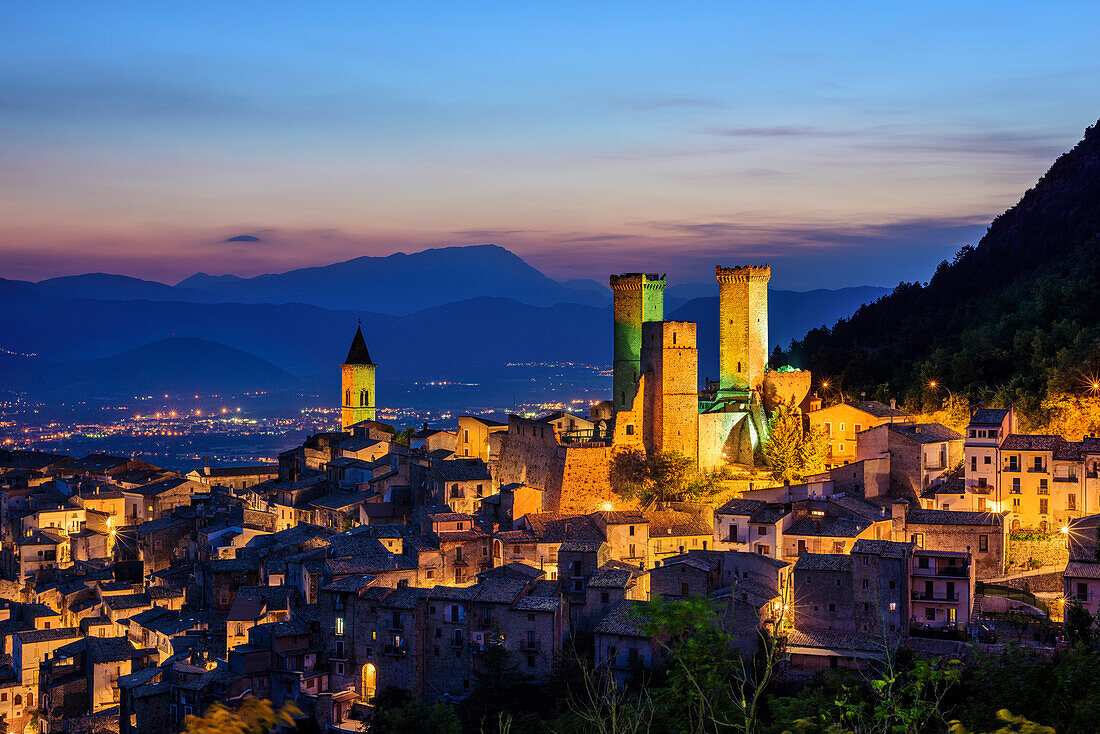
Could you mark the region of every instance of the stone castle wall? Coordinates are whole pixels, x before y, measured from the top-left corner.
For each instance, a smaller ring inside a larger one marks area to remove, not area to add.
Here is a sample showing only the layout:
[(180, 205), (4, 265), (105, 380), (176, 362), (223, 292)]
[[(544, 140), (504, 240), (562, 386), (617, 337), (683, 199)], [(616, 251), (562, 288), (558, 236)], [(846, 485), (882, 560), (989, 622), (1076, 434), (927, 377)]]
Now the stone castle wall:
[(716, 276), (719, 283), (719, 348), (720, 386), (726, 389), (760, 389), (768, 356), (768, 308), (767, 285), (770, 278), (770, 267), (766, 265), (728, 268), (716, 267)]
[(696, 345), (696, 324), (692, 322), (658, 322), (643, 325), (642, 366), (643, 374), (650, 379), (644, 392), (643, 440), (649, 452), (671, 451), (680, 453), (694, 460), (698, 457), (699, 437), (698, 388), (698, 353)]
[(613, 399), (616, 410), (630, 406), (634, 398), (637, 381), (640, 375), (640, 355), (642, 336), (642, 323), (663, 320), (663, 294), (665, 279), (654, 274), (628, 273), (609, 277), (614, 300), (614, 324)]
[(604, 442), (598, 442), (562, 445), (557, 430), (551, 425), (515, 416), (509, 416), (509, 429), (502, 442), (501, 455), (495, 471), (501, 484), (518, 483), (525, 484), (543, 490), (543, 511), (570, 513), (587, 513), (605, 509), (604, 504), (610, 502), (619, 510), (624, 503), (612, 493), (610, 478), (611, 461), (616, 449)]
[(811, 373), (807, 370), (798, 370), (790, 372), (778, 372), (773, 369), (765, 373), (763, 380), (762, 398), (766, 410), (770, 413), (780, 404), (793, 404), (797, 407), (801, 406), (809, 392), (811, 385)]

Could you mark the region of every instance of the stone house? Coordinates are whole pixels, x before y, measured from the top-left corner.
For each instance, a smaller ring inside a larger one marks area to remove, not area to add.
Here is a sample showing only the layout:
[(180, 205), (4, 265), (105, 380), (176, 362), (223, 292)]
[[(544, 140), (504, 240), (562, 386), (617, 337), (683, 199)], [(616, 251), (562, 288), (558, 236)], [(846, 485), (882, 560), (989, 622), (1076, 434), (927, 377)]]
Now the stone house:
[(892, 538), (896, 541), (907, 541), (913, 543), (917, 548), (940, 551), (964, 551), (972, 554), (975, 577), (980, 580), (1001, 576), (1005, 572), (1009, 530), (1005, 513), (914, 509), (904, 500), (897, 500), (892, 505)]
[(487, 463), (490, 459), (490, 434), (508, 431), (508, 424), (476, 416), (459, 416), (454, 451), (455, 458), (475, 458)]
[(906, 412), (876, 401), (845, 401), (829, 407), (808, 412), (805, 416), (808, 426), (823, 429), (828, 437), (828, 453), (825, 463), (827, 469), (857, 461), (857, 445), (861, 439), (859, 434), (868, 429), (888, 423), (899, 423), (911, 421), (912, 417)]
[(965, 552), (916, 549), (913, 554), (911, 565), (912, 611), (911, 628), (940, 630), (949, 629), (968, 629), (973, 604), (975, 581), (971, 554)]
[(938, 423), (888, 423), (863, 430), (859, 435), (859, 442), (856, 454), (857, 460), (862, 460), (889, 457), (889, 495), (895, 497), (916, 498), (935, 481), (963, 460), (963, 436), (955, 431)]
[(488, 465), (481, 459), (460, 458), (433, 462), (431, 468), (431, 479), (438, 502), (447, 505), (454, 512), (475, 515), (479, 513), (481, 500), (495, 492), (493, 481)]

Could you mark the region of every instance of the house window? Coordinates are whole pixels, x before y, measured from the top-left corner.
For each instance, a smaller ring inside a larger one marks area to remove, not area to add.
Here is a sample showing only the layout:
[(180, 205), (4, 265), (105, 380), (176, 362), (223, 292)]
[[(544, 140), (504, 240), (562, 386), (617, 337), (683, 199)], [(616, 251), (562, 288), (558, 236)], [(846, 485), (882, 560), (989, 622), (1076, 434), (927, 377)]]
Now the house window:
[(894, 612), (897, 610), (897, 603), (895, 602), (890, 602), (889, 605), (889, 611)]
[(857, 433), (861, 432), (862, 428), (862, 424), (855, 424), (854, 427), (854, 432)]
[(825, 432), (829, 436), (831, 436), (831, 425), (828, 421), (823, 424)]
[(1044, 515), (1049, 513), (1049, 500), (1045, 498), (1041, 498), (1039, 503), (1040, 507), (1039, 512)]
[(344, 635), (344, 627), (345, 621), (343, 617), (335, 617), (335, 635)]
[[(631, 423), (626, 426), (626, 434), (629, 435), (633, 435), (634, 433), (634, 427)], [(625, 404), (625, 400), (624, 398), (624, 402)]]
[(982, 497), (978, 499), (978, 511), (987, 511), (987, 502), (986, 498)]
[(600, 599), (601, 597), (601, 604), (605, 604), (609, 603), (609, 592), (603, 591), (605, 592), (601, 592)]
[(1021, 502), (1019, 498), (1013, 498), (1012, 503), (1013, 501), (1013, 510), (1018, 513), (1020, 509)]
[(766, 536), (768, 532), (766, 527), (762, 526), (758, 528), (758, 536)]
[(934, 620), (936, 615), (935, 614), (935, 607), (926, 607), (926, 611), (925, 616), (927, 620)]
[(1067, 494), (1067, 510), (1074, 511), (1076, 510), (1076, 494)]
[(977, 467), (977, 457), (972, 457), (971, 460), (971, 472), (976, 471)]
[(979, 552), (988, 552), (988, 535), (979, 535)]
[(991, 459), (992, 457), (988, 455), (987, 454), (984, 458), (983, 464), (988, 465), (992, 463)]
[(911, 535), (911, 542), (915, 544), (919, 548), (923, 548), (924, 537), (922, 533), (915, 533)]
[(829, 606), (829, 612), (836, 612), (836, 604), (834, 603), (830, 603)]
[(631, 525), (632, 526), (629, 526), (628, 532), (629, 536), (634, 536), (635, 534), (635, 526)]
[(1012, 479), (1012, 483), (1011, 492), (1018, 495), (1021, 491), (1021, 481), (1018, 477)]

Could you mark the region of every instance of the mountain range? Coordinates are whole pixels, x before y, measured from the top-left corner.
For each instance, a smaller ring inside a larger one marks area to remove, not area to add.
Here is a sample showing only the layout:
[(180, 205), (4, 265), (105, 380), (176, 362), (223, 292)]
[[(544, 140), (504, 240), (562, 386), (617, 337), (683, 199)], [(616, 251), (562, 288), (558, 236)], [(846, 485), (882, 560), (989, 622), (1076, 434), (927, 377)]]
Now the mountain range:
[[(356, 321), (360, 319), (372, 354), (380, 364), (380, 378), (404, 389), (415, 381), (460, 379), (487, 382), (516, 377), (507, 363), (577, 363), (599, 366), (610, 362), (611, 340), (610, 290), (595, 281), (555, 282), (501, 247), (474, 246), (379, 258), (368, 258), (256, 278), (193, 275), (175, 286), (100, 272), (36, 282), (0, 280), (0, 381), (11, 388), (37, 397), (110, 398), (159, 391), (163, 374), (172, 375), (170, 392), (226, 392), (232, 389), (331, 391), (337, 362), (346, 351)], [(786, 343), (813, 327), (834, 321), (886, 291), (870, 287), (805, 292), (771, 291), (772, 343)], [(666, 316), (700, 323), (700, 377), (713, 376), (717, 367), (717, 295), (667, 305)], [(120, 365), (148, 363), (147, 379)], [(516, 272), (523, 288), (503, 281)], [(264, 297), (278, 302), (249, 302)]]

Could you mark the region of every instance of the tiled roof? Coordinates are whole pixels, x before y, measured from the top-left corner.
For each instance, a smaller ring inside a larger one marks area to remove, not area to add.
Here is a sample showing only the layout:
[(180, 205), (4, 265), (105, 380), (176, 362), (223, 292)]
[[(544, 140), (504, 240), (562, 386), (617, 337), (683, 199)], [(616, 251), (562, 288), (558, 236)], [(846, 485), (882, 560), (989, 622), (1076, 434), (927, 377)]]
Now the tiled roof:
[(1100, 563), (1095, 563), (1076, 561), (1069, 561), (1063, 575), (1068, 578), (1100, 579)]
[(1000, 425), (1009, 412), (1007, 409), (997, 409), (983, 408), (975, 411), (972, 415), (969, 424), (975, 426), (979, 425), (984, 426)]
[(920, 524), (935, 525), (964, 525), (995, 526), (1002, 523), (1004, 519), (1001, 515), (989, 512), (938, 510), (916, 509), (909, 509), (906, 518), (907, 524), (914, 525)]
[(766, 506), (767, 503), (762, 500), (735, 498), (730, 500), (716, 510), (717, 514), (746, 516), (750, 516), (755, 512)]
[(628, 587), (635, 574), (628, 570), (611, 567), (601, 567), (591, 574), (587, 586), (590, 588), (611, 588), (624, 589)]
[(840, 517), (818, 517), (808, 516), (803, 518), (783, 533), (787, 535), (799, 535), (825, 537), (855, 538), (874, 523), (864, 518), (855, 519)]
[(1063, 440), (1062, 436), (1052, 435), (1009, 434), (1001, 444), (1001, 451), (1054, 451)]
[(798, 647), (817, 648), (827, 650), (851, 650), (865, 652), (886, 652), (883, 643), (874, 636), (852, 633), (806, 629), (792, 630), (787, 639), (787, 647)]
[(912, 552), (915, 547), (914, 543), (871, 539), (858, 539), (850, 552), (877, 555), (882, 557), (900, 559), (905, 558), (907, 554)]
[(588, 515), (563, 515), (556, 513), (538, 513), (526, 515), (526, 520), (531, 526), (531, 532), (540, 542), (562, 542), (568, 540), (603, 540), (602, 534)]
[(806, 552), (800, 555), (794, 567), (794, 571), (826, 571), (845, 572), (850, 571), (852, 563), (851, 555), (839, 554), (819, 554)]
[(844, 403), (876, 418), (901, 417), (909, 417), (908, 413), (902, 410), (891, 407), (878, 401), (847, 401)]
[(665, 510), (646, 513), (646, 517), (649, 521), (651, 537), (672, 536), (705, 535), (710, 536), (714, 533), (712, 526), (700, 517), (686, 512)]
[(1058, 444), (1054, 451), (1053, 457), (1055, 460), (1076, 462), (1081, 460), (1083, 451), (1084, 441), (1076, 442), (1064, 440)]
[(646, 603), (627, 600), (616, 603), (595, 629), (595, 634), (602, 634), (620, 636), (647, 637), (644, 628), (649, 620)]
[(598, 552), (604, 541), (594, 540), (568, 540), (562, 542), (558, 552)]
[(138, 593), (136, 594), (114, 595), (103, 596), (102, 604), (107, 607), (113, 610), (122, 610), (135, 609), (150, 606), (153, 602), (147, 593)]
[(474, 458), (458, 458), (435, 462), (432, 467), (434, 472), (444, 481), (448, 482), (475, 481), (491, 481), (491, 475), (487, 464), (480, 459)]
[(555, 612), (561, 607), (561, 601), (560, 597), (552, 596), (543, 596), (532, 595), (522, 597), (513, 605), (513, 609), (520, 611), (549, 612)]
[(760, 524), (773, 524), (783, 519), (789, 512), (785, 506), (781, 504), (769, 503), (755, 512), (749, 517), (749, 523)]
[(422, 599), (426, 598), (431, 590), (425, 588), (406, 586), (395, 589), (383, 599), (382, 604), (386, 607), (397, 609), (412, 609), (416, 607)]
[(38, 643), (42, 642), (77, 638), (81, 637), (81, 631), (77, 628), (53, 628), (55, 629), (37, 630), (29, 630), (17, 632), (14, 636), (25, 644)]
[(935, 443), (949, 441), (960, 441), (965, 437), (948, 427), (938, 423), (904, 424), (896, 423), (889, 425), (889, 430), (918, 443)]

